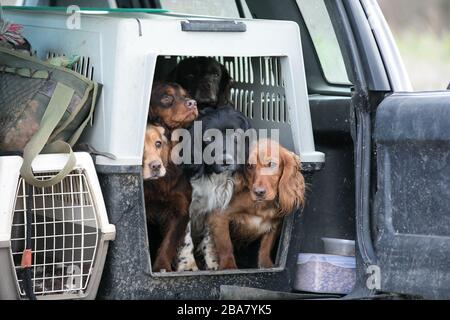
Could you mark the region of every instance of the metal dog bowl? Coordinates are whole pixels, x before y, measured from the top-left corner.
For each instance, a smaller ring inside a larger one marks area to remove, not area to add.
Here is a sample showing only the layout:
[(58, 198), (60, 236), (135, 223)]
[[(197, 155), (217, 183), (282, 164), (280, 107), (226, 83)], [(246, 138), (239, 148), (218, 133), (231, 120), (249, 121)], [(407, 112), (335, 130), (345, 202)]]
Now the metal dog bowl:
[(336, 255), (344, 256), (348, 256), (352, 257), (355, 256), (355, 241), (351, 240), (338, 239), (332, 238), (322, 238), (322, 239), (324, 243), (325, 254)]

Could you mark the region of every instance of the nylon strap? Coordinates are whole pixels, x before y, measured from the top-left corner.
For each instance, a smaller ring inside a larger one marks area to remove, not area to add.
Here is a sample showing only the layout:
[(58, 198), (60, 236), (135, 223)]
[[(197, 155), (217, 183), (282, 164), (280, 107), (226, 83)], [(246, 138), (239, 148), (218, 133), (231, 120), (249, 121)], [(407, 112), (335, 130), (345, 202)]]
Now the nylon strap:
[[(62, 141), (56, 141), (46, 147), (45, 146), (49, 138), (64, 115), (72, 99), (74, 93), (73, 89), (61, 83), (58, 83), (41, 121), (39, 129), (30, 140), (24, 149), (23, 156), (24, 160), (20, 172), (27, 183), (39, 188), (51, 186), (61, 181), (75, 166), (76, 160), (70, 145)], [(50, 153), (68, 153), (69, 157), (63, 169), (55, 176), (47, 180), (38, 180), (35, 176), (32, 170), (32, 161), (43, 151)]]

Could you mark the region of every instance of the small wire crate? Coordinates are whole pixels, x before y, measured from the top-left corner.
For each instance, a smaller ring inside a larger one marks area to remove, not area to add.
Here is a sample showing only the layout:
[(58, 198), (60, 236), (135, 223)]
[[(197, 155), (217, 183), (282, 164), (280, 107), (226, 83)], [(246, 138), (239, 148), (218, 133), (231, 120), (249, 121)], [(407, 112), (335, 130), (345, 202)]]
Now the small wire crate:
[[(24, 280), (30, 282), (33, 292), (37, 299), (95, 299), (102, 272), (109, 241), (115, 238), (115, 227), (108, 223), (105, 206), (93, 163), (89, 155), (84, 153), (76, 153), (77, 164), (74, 170), (59, 183), (51, 187), (39, 188), (30, 186), (18, 175), (23, 158), (15, 156), (0, 157), (0, 237), (0, 267), (3, 279), (0, 283), (0, 299), (27, 299)], [(41, 155), (33, 162), (33, 169), (41, 179), (49, 179), (63, 166), (65, 160), (64, 155)], [(31, 279), (25, 280), (22, 258), (28, 240), (31, 245), (32, 254), (31, 263)]]

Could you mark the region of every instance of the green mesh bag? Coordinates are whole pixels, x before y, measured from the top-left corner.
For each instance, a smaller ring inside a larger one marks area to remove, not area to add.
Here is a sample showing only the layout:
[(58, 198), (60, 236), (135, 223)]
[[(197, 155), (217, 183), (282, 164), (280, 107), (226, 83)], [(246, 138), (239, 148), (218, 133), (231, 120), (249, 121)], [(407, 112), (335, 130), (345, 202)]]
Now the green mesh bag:
[[(75, 162), (72, 147), (79, 138), (84, 129), (90, 122), (93, 115), (98, 87), (96, 83), (69, 69), (54, 66), (30, 56), (8, 49), (0, 47), (0, 151), (7, 152), (23, 152), (24, 161), (21, 169), (21, 173), (26, 182), (37, 187), (49, 187), (59, 182), (73, 169)], [(36, 179), (31, 167), (32, 162), (39, 153), (68, 153), (68, 160), (64, 168), (56, 175), (50, 179), (44, 181)]]

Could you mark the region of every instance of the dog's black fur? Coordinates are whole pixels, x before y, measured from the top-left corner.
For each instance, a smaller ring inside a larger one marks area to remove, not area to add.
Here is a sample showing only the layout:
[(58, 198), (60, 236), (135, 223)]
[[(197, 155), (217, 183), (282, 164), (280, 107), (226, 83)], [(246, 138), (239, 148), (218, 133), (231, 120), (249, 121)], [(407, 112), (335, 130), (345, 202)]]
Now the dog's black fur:
[[(215, 129), (221, 131), (223, 138), (223, 161), (218, 161), (212, 164), (206, 164), (202, 156), (202, 164), (194, 164), (194, 153), (203, 154), (203, 150), (214, 141), (203, 141), (201, 146), (194, 144), (194, 125), (189, 129), (192, 140), (192, 164), (183, 165), (185, 171), (189, 177), (196, 178), (205, 174), (209, 174), (214, 173), (218, 174), (228, 171), (232, 173), (243, 169), (245, 164), (242, 161), (246, 161), (248, 154), (248, 139), (234, 139), (234, 151), (227, 150), (226, 137), (226, 133), (227, 129), (240, 130), (245, 133), (247, 130), (251, 129), (251, 125), (248, 119), (240, 112), (229, 106), (219, 106), (219, 108), (206, 108), (201, 111), (197, 122), (201, 122), (202, 126), (202, 137), (204, 137), (206, 131), (210, 129)], [(244, 150), (245, 154), (241, 158), (241, 163), (238, 163), (238, 150)], [(229, 154), (234, 160), (227, 162), (224, 157)], [(239, 145), (237, 144), (244, 141), (245, 145)]]
[[(190, 128), (190, 134), (192, 146), (190, 155), (192, 164), (183, 164), (183, 170), (190, 179), (193, 192), (190, 207), (190, 234), (197, 259), (206, 268), (212, 270), (217, 269), (215, 256), (211, 250), (213, 246), (207, 224), (207, 218), (211, 213), (224, 210), (231, 200), (234, 192), (234, 175), (244, 170), (248, 152), (249, 141), (244, 136), (230, 135), (229, 129), (236, 134), (238, 129), (243, 134), (251, 127), (249, 120), (240, 112), (229, 106), (220, 106), (216, 108), (206, 108), (200, 111), (200, 115), (196, 122), (201, 122), (202, 132), (196, 132), (196, 123)], [(210, 163), (202, 156), (204, 152), (211, 155)], [(202, 160), (200, 164), (194, 164), (195, 155)], [(179, 257), (180, 260), (195, 258), (188, 255)], [(235, 140), (229, 139), (230, 144), (226, 144), (227, 134)], [(215, 134), (210, 129), (216, 130), (214, 139), (207, 139)], [(224, 149), (219, 149), (221, 141)], [(221, 153), (215, 155), (213, 151)], [(219, 138), (223, 140), (214, 141)], [(216, 151), (215, 145), (219, 147)], [(220, 136), (217, 131), (221, 132)]]
[(167, 80), (178, 83), (189, 92), (190, 96), (197, 101), (199, 109), (210, 107), (216, 108), (220, 106), (231, 105), (230, 94), (232, 80), (226, 68), (213, 58), (207, 57), (195, 57), (182, 60), (169, 75)]

